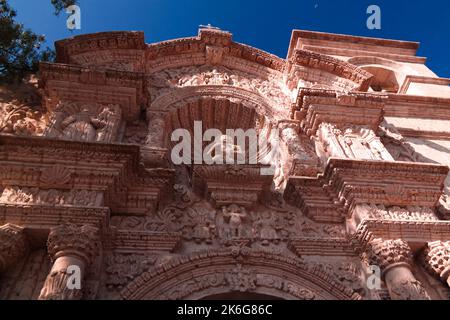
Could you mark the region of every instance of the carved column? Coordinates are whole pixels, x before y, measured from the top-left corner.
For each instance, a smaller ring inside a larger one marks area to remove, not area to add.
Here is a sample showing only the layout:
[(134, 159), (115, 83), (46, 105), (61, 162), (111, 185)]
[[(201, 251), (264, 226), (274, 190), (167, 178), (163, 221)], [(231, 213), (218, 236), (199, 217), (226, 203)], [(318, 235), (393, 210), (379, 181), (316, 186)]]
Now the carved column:
[(414, 276), (411, 270), (412, 260), (412, 252), (407, 242), (400, 239), (393, 240), (375, 239), (371, 241), (368, 253), (371, 264), (380, 267), (385, 282), (390, 294), (391, 300), (429, 300), (430, 298), (422, 285)]
[(11, 224), (7, 224), (0, 227), (0, 273), (6, 270), (17, 263), (26, 253), (28, 248), (28, 242), (24, 233), (23, 228)]
[(164, 114), (161, 112), (147, 111), (148, 131), (146, 142), (146, 147), (159, 148), (164, 148), (164, 144), (165, 126)]
[[(84, 283), (84, 277), (87, 269), (93, 261), (98, 252), (99, 247), (98, 228), (88, 225), (79, 226), (72, 224), (65, 224), (52, 229), (49, 235), (47, 244), (49, 255), (54, 263), (41, 291), (39, 298), (41, 300), (77, 300), (82, 298), (82, 290)], [(71, 276), (80, 276), (81, 289), (70, 285), (74, 279)], [(76, 270), (79, 270), (78, 275)]]
[(450, 241), (444, 242), (440, 241), (429, 242), (423, 253), (423, 260), (425, 268), (433, 275), (439, 277), (442, 281), (446, 282), (449, 287), (450, 285)]
[(290, 175), (313, 176), (317, 175), (319, 163), (317, 155), (315, 153), (314, 148), (308, 138), (304, 137), (303, 139), (298, 133), (298, 124), (291, 122), (283, 122), (279, 124), (280, 133), (280, 137), (283, 144), (282, 148), (283, 154), (283, 162), (287, 168), (283, 168), (285, 173)]
[(159, 166), (166, 166), (165, 156), (166, 158), (167, 149), (164, 148), (165, 144), (165, 125), (164, 114), (161, 112), (147, 111), (148, 129), (145, 145), (141, 146), (141, 159), (145, 165), (152, 166), (156, 165)]

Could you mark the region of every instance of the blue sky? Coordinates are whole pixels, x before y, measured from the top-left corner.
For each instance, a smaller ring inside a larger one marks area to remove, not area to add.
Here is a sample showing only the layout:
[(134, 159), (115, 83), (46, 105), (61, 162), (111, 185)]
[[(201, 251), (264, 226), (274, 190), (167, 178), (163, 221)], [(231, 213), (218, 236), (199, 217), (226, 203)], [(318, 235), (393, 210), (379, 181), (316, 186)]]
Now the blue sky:
[[(234, 40), (254, 46), (285, 58), (292, 29), (301, 29), (403, 40), (420, 41), (421, 45), (418, 55), (428, 57), (427, 65), (440, 77), (450, 77), (450, 0), (442, 0), (415, 1), (409, 0), (344, 0), (297, 0), (291, 1), (275, 0), (261, 0), (257, 1), (231, 0), (224, 1), (210, 0), (114, 0), (107, 1), (93, 0), (80, 0), (82, 29), (71, 32), (66, 27), (66, 15), (63, 11), (59, 17), (55, 16), (49, 0), (10, 0), (10, 5), (18, 11), (18, 20), (37, 33), (46, 35), (49, 46), (53, 46), (53, 41), (83, 33), (118, 30), (141, 30), (145, 32), (147, 42), (153, 42), (196, 35), (200, 24), (211, 24), (233, 33)], [(381, 30), (369, 30), (366, 26), (367, 17), (366, 8), (374, 3), (381, 8)]]

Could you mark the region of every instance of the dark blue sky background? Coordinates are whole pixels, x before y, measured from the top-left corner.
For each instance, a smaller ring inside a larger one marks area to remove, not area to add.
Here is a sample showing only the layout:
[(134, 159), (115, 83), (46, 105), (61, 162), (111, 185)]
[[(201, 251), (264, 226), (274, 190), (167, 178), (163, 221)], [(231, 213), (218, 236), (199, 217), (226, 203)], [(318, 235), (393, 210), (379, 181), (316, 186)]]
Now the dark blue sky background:
[[(450, 56), (450, 0), (382, 0), (297, 0), (293, 1), (273, 0), (269, 1), (265, 0), (254, 1), (236, 0), (219, 1), (213, 0), (119, 0), (104, 1), (96, 0), (80, 0), (82, 29), (71, 32), (66, 27), (66, 15), (63, 11), (59, 17), (55, 16), (49, 0), (9, 0), (10, 4), (18, 11), (18, 20), (37, 33), (46, 35), (49, 47), (56, 40), (83, 33), (117, 30), (141, 30), (145, 32), (147, 42), (153, 42), (196, 35), (200, 24), (211, 24), (233, 33), (235, 41), (242, 42), (285, 58), (292, 29), (301, 29), (395, 39), (417, 41), (422, 42), (418, 55), (429, 57), (427, 64), (440, 77), (450, 77), (450, 69), (448, 60)], [(369, 30), (366, 26), (367, 15), (366, 10), (371, 3), (380, 6), (382, 21), (381, 30)]]

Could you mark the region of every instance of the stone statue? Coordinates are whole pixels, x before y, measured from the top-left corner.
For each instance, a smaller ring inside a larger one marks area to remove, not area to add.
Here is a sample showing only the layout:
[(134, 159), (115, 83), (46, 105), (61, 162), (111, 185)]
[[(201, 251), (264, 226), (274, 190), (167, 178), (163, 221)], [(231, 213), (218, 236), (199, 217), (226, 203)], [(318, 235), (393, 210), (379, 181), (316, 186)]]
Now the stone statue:
[(243, 225), (243, 221), (247, 216), (245, 208), (239, 206), (232, 203), (228, 208), (222, 207), (223, 217), (228, 219), (228, 224), (227, 235), (231, 238), (241, 238), (245, 236), (244, 226)]

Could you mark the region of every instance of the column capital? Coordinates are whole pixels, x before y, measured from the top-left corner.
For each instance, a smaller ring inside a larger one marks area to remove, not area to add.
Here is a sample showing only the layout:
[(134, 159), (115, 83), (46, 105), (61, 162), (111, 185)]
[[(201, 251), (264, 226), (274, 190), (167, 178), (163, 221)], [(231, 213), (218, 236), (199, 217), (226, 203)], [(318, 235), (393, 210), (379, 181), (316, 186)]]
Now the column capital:
[(15, 263), (23, 256), (24, 256), (28, 248), (28, 242), (26, 236), (22, 227), (11, 224), (8, 223), (0, 227), (0, 272), (6, 269)]
[(411, 249), (407, 242), (401, 239), (383, 239), (380, 238), (372, 240), (369, 244), (368, 255), (371, 265), (372, 264), (378, 265), (384, 274), (390, 269), (395, 266), (403, 265), (409, 268), (411, 267), (412, 259), (412, 254)]
[(443, 281), (447, 281), (450, 276), (450, 241), (436, 241), (428, 243), (422, 254), (423, 264), (427, 271), (436, 276), (440, 277)]
[(63, 224), (51, 229), (48, 239), (47, 244), (49, 254), (53, 261), (63, 256), (75, 256), (83, 260), (89, 266), (98, 252), (99, 246), (99, 230), (95, 227), (87, 224), (81, 226), (67, 223), (69, 224)]

